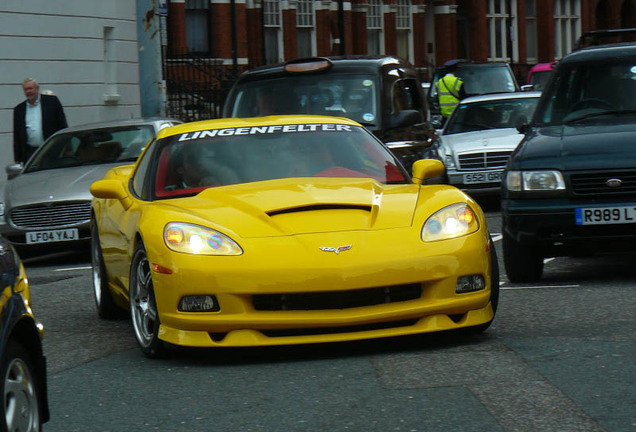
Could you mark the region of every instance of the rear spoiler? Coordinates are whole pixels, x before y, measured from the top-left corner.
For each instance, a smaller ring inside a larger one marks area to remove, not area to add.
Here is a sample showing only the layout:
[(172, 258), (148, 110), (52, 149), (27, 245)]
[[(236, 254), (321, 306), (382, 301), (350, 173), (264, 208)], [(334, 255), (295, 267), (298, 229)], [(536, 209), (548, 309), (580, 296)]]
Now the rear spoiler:
[(607, 42), (606, 38), (629, 35), (636, 35), (636, 28), (626, 28), (624, 29), (616, 29), (596, 30), (584, 32), (579, 38), (573, 48), (573, 52), (587, 46), (599, 45)]

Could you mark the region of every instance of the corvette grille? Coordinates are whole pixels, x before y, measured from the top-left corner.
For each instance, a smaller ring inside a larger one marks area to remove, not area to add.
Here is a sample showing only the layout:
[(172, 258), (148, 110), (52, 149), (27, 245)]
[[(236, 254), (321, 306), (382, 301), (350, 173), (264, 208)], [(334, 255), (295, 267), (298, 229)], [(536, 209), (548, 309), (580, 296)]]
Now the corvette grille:
[(320, 310), (343, 309), (407, 301), (420, 298), (422, 291), (420, 283), (394, 286), (335, 292), (324, 292), (293, 294), (276, 294), (254, 295), (252, 299), (255, 310), (264, 311), (299, 310)]
[[(623, 171), (619, 172), (586, 173), (578, 174), (571, 174), (570, 180), (574, 194), (579, 195), (597, 195), (610, 196), (632, 195), (636, 194), (636, 171)], [(610, 187), (605, 183), (610, 179), (620, 179), (623, 184), (619, 187)]]
[(484, 152), (465, 154), (459, 154), (459, 169), (464, 170), (490, 169), (497, 168), (504, 168), (512, 152), (508, 151), (501, 152)]
[(63, 202), (50, 205), (39, 205), (19, 207), (10, 210), (9, 217), (13, 225), (22, 229), (44, 229), (66, 227), (90, 221), (90, 213), (91, 201), (82, 201), (80, 202)]

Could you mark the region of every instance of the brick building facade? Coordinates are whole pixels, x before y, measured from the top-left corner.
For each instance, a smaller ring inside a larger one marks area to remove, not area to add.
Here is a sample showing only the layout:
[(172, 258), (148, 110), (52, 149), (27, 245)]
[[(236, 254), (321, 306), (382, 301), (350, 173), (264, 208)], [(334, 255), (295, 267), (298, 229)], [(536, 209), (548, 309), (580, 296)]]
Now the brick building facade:
[(372, 54), (392, 54), (405, 58), (421, 70), (424, 80), (429, 77), (434, 67), (454, 58), (476, 61), (509, 61), (519, 80), (523, 80), (532, 64), (557, 60), (571, 51), (580, 33), (593, 29), (636, 27), (636, 0), (330, 0), (167, 0), (165, 57), (196, 55), (214, 59), (216, 65), (232, 66), (238, 71), (269, 63), (309, 56)]

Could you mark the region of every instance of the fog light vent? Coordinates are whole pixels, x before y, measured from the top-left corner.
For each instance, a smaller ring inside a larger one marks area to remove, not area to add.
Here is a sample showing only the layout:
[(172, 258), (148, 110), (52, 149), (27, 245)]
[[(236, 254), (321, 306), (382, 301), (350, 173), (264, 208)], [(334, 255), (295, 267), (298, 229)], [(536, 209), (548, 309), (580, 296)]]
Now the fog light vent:
[(181, 299), (179, 305), (178, 310), (182, 312), (215, 312), (221, 310), (217, 300), (216, 296), (210, 295), (194, 295), (192, 296), (186, 296)]
[(463, 276), (457, 279), (456, 292), (457, 294), (477, 291), (485, 289), (486, 286), (484, 277), (480, 275), (471, 275), (469, 276)]

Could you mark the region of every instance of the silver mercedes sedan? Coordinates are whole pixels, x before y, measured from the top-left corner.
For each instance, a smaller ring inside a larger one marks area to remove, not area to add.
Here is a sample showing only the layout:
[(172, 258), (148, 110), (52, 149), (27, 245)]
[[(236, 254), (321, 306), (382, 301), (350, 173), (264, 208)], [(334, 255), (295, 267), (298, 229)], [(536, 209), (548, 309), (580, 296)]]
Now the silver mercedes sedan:
[(494, 94), (470, 97), (462, 100), (452, 113), (441, 132), (439, 139), (431, 148), (428, 157), (438, 159), (444, 163), (446, 170), (445, 177), (442, 181), (457, 187), (474, 196), (492, 195), (496, 196), (500, 193), (501, 175), (510, 156), (523, 137), (517, 128), (529, 121), (533, 114), (541, 93), (532, 91)]
[(92, 196), (88, 187), (95, 181), (101, 179), (107, 171), (115, 166), (134, 163), (145, 147), (161, 129), (177, 124), (182, 121), (166, 118), (147, 118), (95, 123), (72, 127), (59, 131), (42, 144), (25, 165), (15, 164), (5, 167), (9, 179), (5, 185), (0, 206), (0, 233), (21, 252), (45, 253), (51, 251), (68, 249), (90, 243), (90, 209)]

